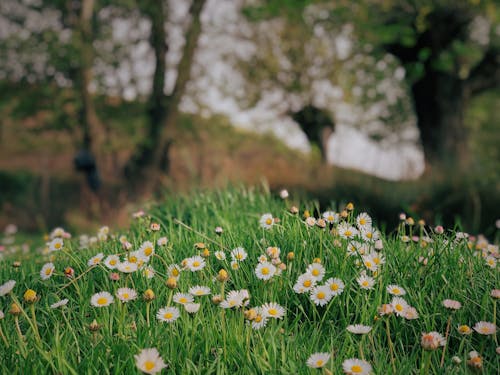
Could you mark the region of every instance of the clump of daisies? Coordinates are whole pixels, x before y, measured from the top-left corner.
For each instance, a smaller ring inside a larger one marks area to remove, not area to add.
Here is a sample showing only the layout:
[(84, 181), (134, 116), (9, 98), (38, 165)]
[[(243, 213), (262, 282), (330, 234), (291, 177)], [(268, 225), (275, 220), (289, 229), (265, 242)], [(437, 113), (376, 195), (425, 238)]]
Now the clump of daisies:
[(298, 294), (309, 293), (310, 298), (313, 303), (319, 306), (324, 306), (330, 302), (333, 297), (341, 295), (343, 293), (345, 286), (344, 282), (338, 278), (330, 278), (320, 285), (318, 283), (322, 281), (326, 272), (325, 267), (319, 262), (314, 262), (307, 266), (306, 272), (300, 275), (293, 287), (294, 291)]
[(245, 317), (250, 324), (251, 324), (252, 328), (257, 330), (262, 328), (266, 326), (269, 319), (281, 319), (285, 316), (286, 312), (284, 307), (274, 302), (270, 302), (260, 306), (254, 307), (250, 309), (245, 311)]

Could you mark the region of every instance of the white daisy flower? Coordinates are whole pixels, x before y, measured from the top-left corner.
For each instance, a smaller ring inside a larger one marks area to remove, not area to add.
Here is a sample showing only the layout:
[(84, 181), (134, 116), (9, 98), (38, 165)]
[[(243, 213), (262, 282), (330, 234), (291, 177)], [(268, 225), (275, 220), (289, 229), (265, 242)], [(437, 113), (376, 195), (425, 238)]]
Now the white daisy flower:
[(112, 295), (108, 292), (102, 292), (94, 294), (91, 298), (91, 304), (95, 307), (104, 307), (108, 306), (114, 302), (114, 299)]
[(186, 266), (186, 268), (193, 272), (201, 270), (205, 267), (206, 263), (202, 256), (194, 256), (192, 257), (187, 259)]
[(279, 258), (281, 251), (279, 247), (273, 246), (272, 247), (268, 247), (266, 250), (266, 254), (270, 257), (274, 259)]
[(372, 254), (370, 254), (362, 256), (363, 264), (367, 269), (373, 272), (377, 271), (378, 267), (373, 258)]
[(361, 230), (361, 229), (370, 228), (372, 225), (372, 218), (365, 212), (361, 212), (356, 218), (356, 223), (357, 227)]
[(359, 324), (354, 324), (356, 325), (350, 325), (345, 329), (348, 331), (355, 334), (366, 334), (370, 332), (372, 328), (373, 327)]
[(391, 304), (396, 314), (401, 317), (404, 317), (407, 309), (409, 306), (408, 304), (403, 298), (399, 297), (394, 297), (391, 302), (390, 304)]
[(148, 258), (154, 254), (155, 250), (154, 248), (154, 244), (150, 241), (146, 241), (142, 243), (138, 251), (139, 251), (140, 254)]
[(356, 280), (362, 289), (370, 290), (373, 289), (374, 283), (375, 285), (375, 280), (374, 278), (367, 275), (365, 274), (367, 273), (362, 273)]
[(131, 301), (137, 298), (137, 293), (134, 289), (126, 288), (119, 288), (116, 293), (117, 298), (121, 301), (126, 303), (127, 302)]
[(142, 270), (143, 275), (148, 279), (152, 279), (155, 275), (156, 273), (153, 267), (149, 266), (145, 267)]
[(56, 227), (51, 233), (49, 237), (52, 239), (59, 237), (63, 237), (65, 234), (66, 233), (64, 229), (60, 227)]
[(320, 353), (315, 353), (310, 356), (307, 360), (306, 363), (308, 367), (313, 368), (321, 368), (325, 366), (329, 360), (330, 359), (330, 355), (331, 354), (322, 352)]
[(274, 222), (273, 214), (267, 213), (263, 215), (262, 215), (259, 221), (261, 227), (265, 229), (269, 229), (273, 226)]
[(258, 263), (258, 264), (255, 270), (256, 277), (262, 280), (267, 280), (271, 279), (274, 275), (276, 271), (276, 267), (272, 264), (268, 262), (263, 262), (265, 263)]
[(105, 259), (104, 261), (104, 265), (109, 269), (115, 269), (120, 262), (120, 259), (118, 255), (108, 255)]
[(338, 222), (340, 217), (339, 214), (332, 211), (327, 211), (323, 213), (322, 216), (325, 221), (330, 224), (333, 224)]
[(63, 239), (58, 237), (59, 238), (55, 238), (48, 244), (50, 252), (51, 251), (57, 251), (62, 250), (64, 246), (64, 242)]
[(402, 296), (406, 294), (406, 293), (405, 289), (397, 285), (390, 284), (392, 285), (388, 285), (386, 289), (389, 294), (396, 296)]
[(374, 228), (370, 227), (365, 227), (367, 228), (362, 228), (360, 232), (362, 239), (367, 242), (373, 243), (379, 240), (380, 238), (380, 232)]
[(166, 246), (168, 242), (168, 238), (166, 237), (162, 237), (157, 240), (157, 245), (160, 246)]
[(205, 286), (197, 286), (199, 285), (191, 287), (190, 287), (188, 292), (192, 295), (194, 296), (198, 296), (209, 295), (211, 292), (210, 288)]
[(259, 256), (258, 261), (260, 263), (268, 262), (268, 259), (266, 255), (263, 254)]
[(193, 296), (191, 294), (181, 293), (175, 293), (173, 297), (173, 301), (180, 304), (192, 303), (194, 300)]
[(53, 274), (55, 270), (55, 267), (53, 263), (45, 263), (40, 272), (40, 276), (42, 280), (46, 280), (50, 278)]
[(99, 253), (93, 257), (87, 262), (88, 266), (93, 266), (97, 265), (101, 262), (104, 257), (104, 255), (103, 253)]
[(345, 285), (343, 281), (337, 278), (329, 278), (325, 283), (325, 285), (329, 288), (332, 295), (332, 296), (336, 296), (340, 295), (344, 291)]
[(50, 305), (50, 308), (55, 309), (64, 306), (68, 303), (69, 300), (67, 299), (63, 299), (59, 301)]
[(230, 254), (233, 261), (244, 261), (247, 257), (247, 252), (242, 247), (238, 247), (234, 249), (233, 249)]
[(167, 272), (168, 277), (173, 277), (177, 279), (180, 275), (181, 271), (182, 270), (180, 266), (176, 264), (173, 264), (169, 266), (168, 265)]
[(306, 273), (299, 276), (298, 279), (293, 288), (295, 292), (299, 294), (308, 292), (313, 289), (316, 285), (317, 281), (315, 277), (313, 277), (310, 273)]
[(149, 374), (155, 374), (160, 372), (167, 366), (159, 354), (156, 348), (152, 348), (148, 349), (144, 349), (137, 355), (133, 355), (136, 361), (136, 365), (138, 369), (144, 373)]
[(133, 263), (128, 261), (126, 261), (119, 263), (117, 266), (118, 271), (125, 273), (132, 273), (138, 270), (138, 265), (137, 263)]
[(473, 328), (477, 333), (484, 335), (494, 335), (496, 332), (497, 328), (495, 324), (490, 322), (482, 321), (480, 321), (475, 324)]
[(261, 307), (255, 307), (256, 315), (254, 319), (252, 320), (251, 325), (253, 329), (258, 330), (266, 326), (268, 321), (268, 317), (264, 316), (263, 311)]
[(350, 241), (347, 246), (347, 253), (350, 257), (351, 256), (357, 255), (358, 251), (362, 244), (360, 242), (356, 241)]
[(238, 261), (234, 260), (233, 259), (230, 263), (231, 269), (236, 270), (238, 270), (240, 267), (240, 265)]
[(495, 257), (490, 255), (485, 258), (486, 265), (490, 267), (491, 268), (495, 268), (497, 263)]
[(224, 251), (216, 251), (214, 254), (216, 258), (216, 259), (221, 260), (221, 261), (226, 259), (226, 255)]
[(281, 319), (285, 314), (285, 309), (277, 303), (271, 302), (272, 303), (267, 303), (261, 306), (262, 310), (263, 316), (270, 318), (272, 318)]
[(346, 222), (343, 222), (338, 225), (337, 229), (339, 236), (345, 239), (352, 239), (356, 236), (358, 235), (358, 230)]
[(310, 295), (311, 301), (317, 305), (322, 306), (326, 305), (331, 299), (332, 299), (333, 295), (328, 285), (320, 285), (322, 286), (318, 286), (311, 290)]
[(372, 373), (372, 366), (367, 362), (363, 360), (352, 358), (353, 359), (348, 359), (343, 362), (342, 365), (343, 370), (345, 374), (350, 375), (367, 375), (371, 373)]
[(314, 227), (315, 226), (317, 221), (316, 220), (314, 217), (310, 216), (305, 219), (305, 221), (306, 225), (310, 227)]
[(12, 291), (15, 285), (16, 285), (16, 281), (12, 280), (7, 281), (7, 282), (0, 286), (0, 296), (4, 296)]
[(176, 307), (163, 307), (165, 308), (160, 308), (156, 315), (157, 319), (163, 322), (171, 323), (178, 319), (180, 315), (179, 309)]
[(183, 305), (185, 309), (188, 313), (193, 314), (199, 311), (201, 304), (199, 303), (187, 303)]
[(323, 278), (325, 274), (325, 270), (324, 266), (320, 263), (313, 263), (307, 266), (306, 272), (316, 279), (316, 281), (320, 282)]

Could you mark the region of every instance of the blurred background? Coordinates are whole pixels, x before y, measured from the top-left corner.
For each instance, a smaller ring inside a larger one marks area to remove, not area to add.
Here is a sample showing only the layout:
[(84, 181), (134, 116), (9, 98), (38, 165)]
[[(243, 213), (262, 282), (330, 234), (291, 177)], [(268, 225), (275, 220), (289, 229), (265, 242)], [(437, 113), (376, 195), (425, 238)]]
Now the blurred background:
[(392, 230), (402, 210), (431, 224), (459, 225), (473, 233), (493, 234), (500, 205), (500, 5), (494, 0), (50, 0), (0, 0), (0, 227), (13, 222), (26, 231), (45, 231), (57, 225), (84, 230), (100, 224), (125, 225), (132, 210), (150, 200), (201, 188), (216, 188), (233, 184), (265, 184), (277, 193), (283, 187), (298, 195), (317, 199), (319, 209), (351, 200)]

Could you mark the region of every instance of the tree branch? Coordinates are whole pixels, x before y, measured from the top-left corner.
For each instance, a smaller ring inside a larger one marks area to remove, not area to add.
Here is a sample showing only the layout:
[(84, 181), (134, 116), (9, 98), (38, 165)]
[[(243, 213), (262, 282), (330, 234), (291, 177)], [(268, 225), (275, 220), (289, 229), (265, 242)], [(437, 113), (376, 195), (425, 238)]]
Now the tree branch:
[(495, 88), (500, 86), (500, 51), (497, 49), (490, 48), (485, 54), (480, 62), (474, 67), (465, 83), (469, 90), (471, 95), (475, 95), (489, 89)]

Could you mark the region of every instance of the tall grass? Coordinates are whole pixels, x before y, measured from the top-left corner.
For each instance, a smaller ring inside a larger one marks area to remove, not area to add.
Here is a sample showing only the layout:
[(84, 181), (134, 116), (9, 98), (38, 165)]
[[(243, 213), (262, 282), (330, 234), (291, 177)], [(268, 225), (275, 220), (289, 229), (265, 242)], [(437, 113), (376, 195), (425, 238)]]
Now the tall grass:
[[(450, 230), (438, 235), (425, 226), (403, 222), (391, 236), (381, 235), (382, 248), (378, 254), (386, 258), (375, 273), (366, 269), (361, 251), (349, 256), (347, 250), (352, 240), (342, 238), (337, 231), (337, 224), (324, 228), (306, 225), (303, 214), (307, 210), (312, 216), (321, 217), (314, 203), (276, 199), (263, 189), (229, 189), (170, 198), (134, 220), (129, 230), (123, 233), (100, 231), (100, 240), (81, 249), (78, 238), (64, 239), (63, 250), (49, 252), (43, 241), (29, 253), (10, 251), (12, 245), (5, 245), (0, 266), (0, 285), (12, 279), (17, 283), (11, 292), (0, 298), (0, 308), (6, 315), (0, 322), (4, 339), (0, 348), (2, 373), (123, 374), (138, 373), (133, 356), (145, 348), (157, 348), (170, 373), (187, 374), (273, 374), (342, 373), (342, 363), (348, 358), (361, 358), (370, 363), (377, 374), (446, 373), (468, 373), (468, 352), (476, 350), (482, 358), (483, 372), (494, 374), (500, 368), (497, 335), (461, 334), (456, 330), (459, 323), (473, 327), (478, 321), (497, 322), (496, 300), (490, 293), (500, 286), (498, 269), (487, 265), (485, 256), (498, 257), (498, 247), (479, 239), (463, 238)], [(321, 262), (327, 272), (320, 284), (330, 277), (342, 279), (346, 289), (324, 306), (315, 306), (308, 293), (297, 294), (292, 287), (313, 261)], [(156, 275), (149, 280), (141, 269), (133, 273), (119, 273), (120, 279), (113, 282), (104, 261), (107, 255), (118, 254), (123, 258), (139, 248), (146, 240), (155, 244), (155, 255), (148, 260)], [(386, 289), (391, 283), (406, 289), (405, 300), (418, 311), (418, 319), (408, 320), (395, 314), (380, 316), (378, 308), (394, 299)], [(260, 257), (271, 245), (281, 248), (280, 260), (287, 268), (266, 282), (257, 278), (255, 272)], [(270, 302), (279, 303), (287, 313), (282, 319), (269, 319), (265, 327), (255, 331), (245, 317), (245, 311)], [(174, 293), (187, 291), (193, 285), (209, 286), (213, 295), (194, 298), (202, 305), (197, 313), (190, 314), (172, 300)], [(107, 291), (114, 295), (120, 286), (137, 290), (138, 298), (125, 304), (116, 299), (109, 307), (93, 307), (90, 301), (95, 292)], [(167, 288), (168, 267), (205, 252), (206, 267), (196, 272), (182, 270), (176, 281), (176, 289)], [(249, 290), (249, 306), (224, 310), (212, 301), (214, 295), (242, 289)], [(443, 346), (428, 352), (421, 347), (422, 332), (436, 331), (447, 337), (443, 360)], [(155, 315), (161, 307), (176, 305), (180, 311), (180, 318), (172, 323), (160, 322)], [(314, 352), (328, 352), (332, 356), (323, 369), (310, 369), (305, 362)], [(242, 246), (249, 256), (234, 269), (231, 264), (230, 250)], [(376, 280), (372, 290), (362, 290), (356, 280), (363, 271)], [(351, 324), (363, 324), (373, 327), (367, 335), (356, 335), (345, 330)], [(41, 280), (40, 271), (46, 262), (53, 262), (56, 271), (49, 279)], [(262, 228), (258, 221), (264, 213), (270, 213), (277, 219), (269, 229)], [(460, 300), (462, 307), (456, 311), (445, 308), (441, 302), (446, 299)], [(22, 298), (27, 288), (36, 291), (38, 298), (32, 305)], [(87, 261), (98, 253), (104, 253), (104, 260), (90, 267)], [(225, 283), (216, 279), (221, 269), (225, 269), (230, 277)], [(17, 318), (8, 312), (17, 300), (21, 309)], [(346, 221), (355, 225), (356, 211), (346, 211)], [(147, 303), (142, 296), (148, 288), (154, 292), (155, 298)], [(50, 305), (64, 298), (69, 300), (66, 306), (53, 309)], [(67, 267), (73, 267), (74, 275), (71, 279), (63, 274)], [(169, 239), (166, 246), (156, 245), (157, 240), (165, 236)], [(217, 260), (215, 251), (225, 251), (226, 260)], [(301, 210), (297, 215), (288, 211), (293, 204)], [(151, 230), (152, 222), (160, 225), (160, 231)], [(220, 236), (214, 232), (218, 225), (224, 230)], [(131, 243), (131, 250), (124, 249), (124, 242)], [(346, 207), (331, 207), (339, 213)]]

